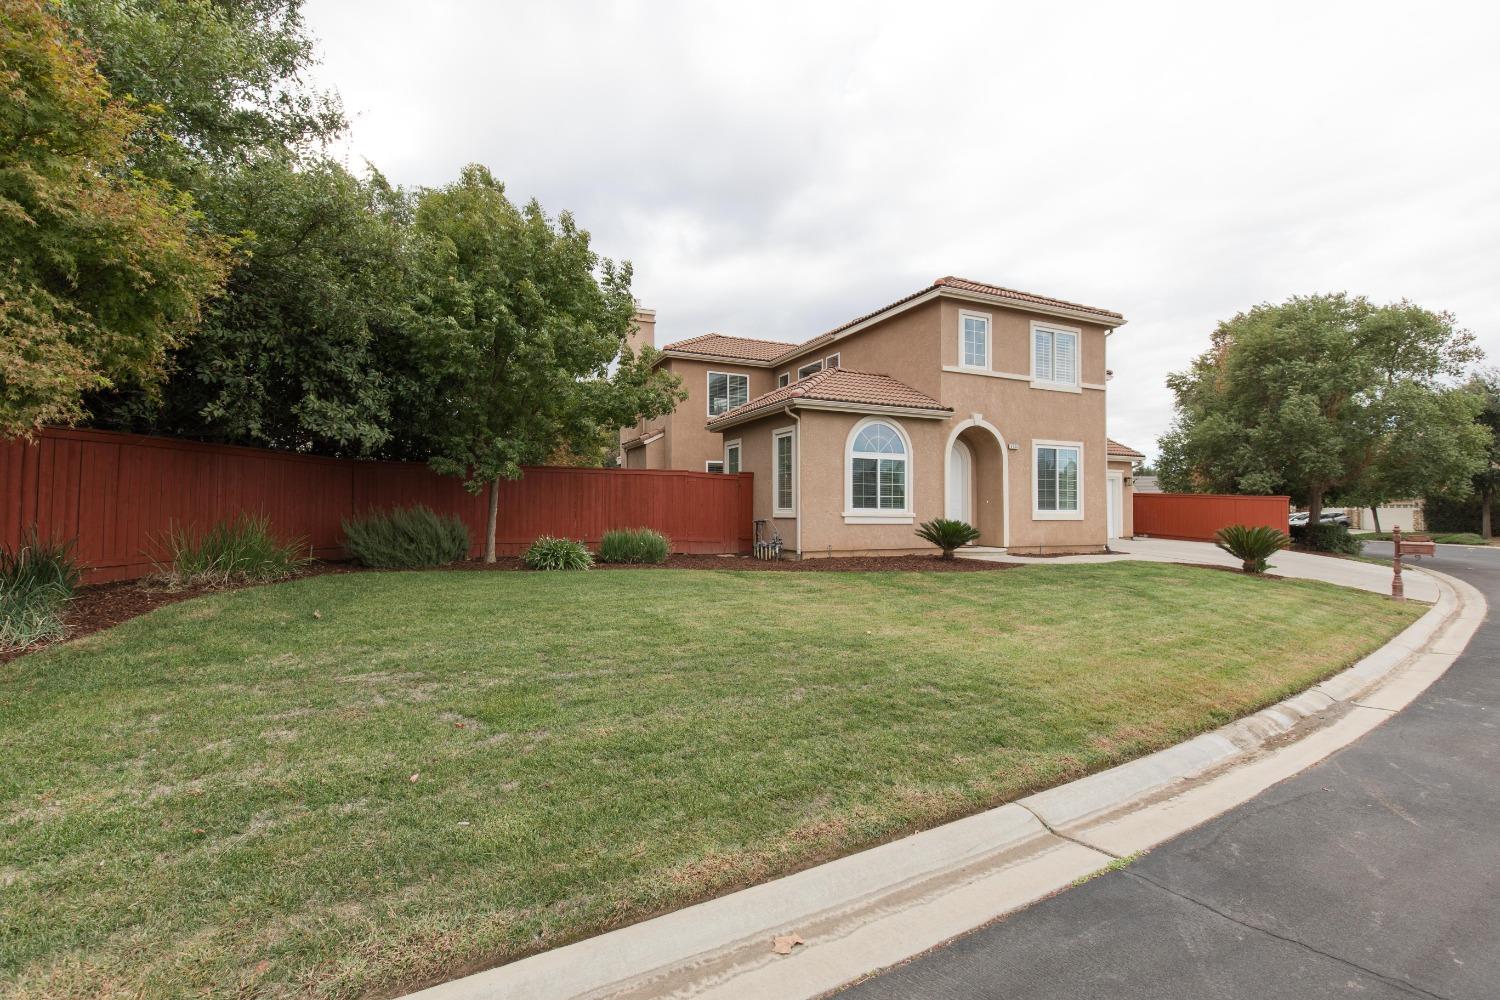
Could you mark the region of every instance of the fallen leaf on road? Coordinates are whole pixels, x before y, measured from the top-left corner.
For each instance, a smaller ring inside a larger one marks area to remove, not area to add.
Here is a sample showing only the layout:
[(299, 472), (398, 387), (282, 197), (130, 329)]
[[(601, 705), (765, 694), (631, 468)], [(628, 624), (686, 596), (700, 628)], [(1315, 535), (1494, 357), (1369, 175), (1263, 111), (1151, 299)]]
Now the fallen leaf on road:
[(775, 937), (773, 941), (773, 953), (780, 955), (789, 955), (796, 945), (805, 945), (805, 940), (798, 934), (793, 934)]

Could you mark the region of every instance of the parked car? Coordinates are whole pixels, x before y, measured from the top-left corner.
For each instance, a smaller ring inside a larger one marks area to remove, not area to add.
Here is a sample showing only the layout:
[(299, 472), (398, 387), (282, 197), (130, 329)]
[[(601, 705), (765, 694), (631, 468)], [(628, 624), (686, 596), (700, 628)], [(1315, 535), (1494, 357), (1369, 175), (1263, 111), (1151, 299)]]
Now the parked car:
[[(1320, 514), (1320, 524), (1337, 524), (1348, 528), (1351, 522), (1346, 512), (1340, 511), (1331, 511)], [(1309, 511), (1292, 513), (1289, 518), (1289, 526), (1293, 527), (1306, 525), (1309, 521)]]

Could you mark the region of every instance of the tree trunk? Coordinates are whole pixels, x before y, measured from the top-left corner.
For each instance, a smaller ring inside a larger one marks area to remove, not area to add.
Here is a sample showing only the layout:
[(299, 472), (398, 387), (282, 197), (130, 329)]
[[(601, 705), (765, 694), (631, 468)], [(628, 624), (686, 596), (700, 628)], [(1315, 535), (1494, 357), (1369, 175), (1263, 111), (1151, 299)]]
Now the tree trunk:
[(1494, 500), (1495, 490), (1494, 486), (1487, 486), (1482, 495), (1481, 522), (1481, 534), (1484, 539), (1489, 540), (1493, 537), (1492, 528), (1491, 507)]
[(946, 560), (954, 560), (954, 549), (942, 549), (941, 559)]
[(497, 476), (490, 484), (488, 509), (486, 527), (484, 558), (484, 562), (491, 564), (496, 562), (496, 537), (498, 502), (498, 486), (499, 480)]
[(1322, 501), (1323, 498), (1321, 489), (1309, 493), (1308, 508), (1308, 523), (1309, 527), (1314, 526), (1320, 523), (1323, 504)]
[(1374, 530), (1377, 534), (1381, 532), (1381, 528), (1378, 513), (1378, 509), (1375, 505), (1371, 505), (1370, 509), (1372, 513), (1372, 519)]

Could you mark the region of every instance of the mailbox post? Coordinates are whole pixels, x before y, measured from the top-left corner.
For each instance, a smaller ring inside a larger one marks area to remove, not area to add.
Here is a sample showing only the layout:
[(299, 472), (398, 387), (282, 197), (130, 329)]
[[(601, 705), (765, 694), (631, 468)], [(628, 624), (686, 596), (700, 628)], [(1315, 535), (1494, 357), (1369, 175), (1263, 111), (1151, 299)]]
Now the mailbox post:
[(1401, 530), (1399, 526), (1393, 526), (1392, 537), (1394, 550), (1393, 569), (1393, 576), (1391, 590), (1391, 595), (1395, 600), (1404, 601), (1404, 586), (1402, 578), (1402, 545)]

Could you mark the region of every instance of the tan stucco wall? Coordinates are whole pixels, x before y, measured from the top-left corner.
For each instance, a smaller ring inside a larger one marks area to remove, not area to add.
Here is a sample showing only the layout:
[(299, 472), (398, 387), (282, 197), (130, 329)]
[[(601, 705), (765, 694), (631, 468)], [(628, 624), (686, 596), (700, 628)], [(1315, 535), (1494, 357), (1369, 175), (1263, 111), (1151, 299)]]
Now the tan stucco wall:
[(934, 302), (914, 308), (852, 335), (823, 346), (786, 367), (776, 369), (772, 377), (789, 369), (795, 378), (795, 367), (836, 353), (840, 355), (840, 367), (893, 377), (937, 399), (941, 390), (941, 364), (936, 329), (940, 306)]
[(665, 468), (703, 472), (708, 460), (720, 461), (723, 457), (723, 434), (707, 431), (707, 376), (710, 371), (744, 374), (749, 376), (749, 399), (774, 389), (774, 377), (768, 369), (672, 358), (664, 362), (668, 369), (682, 378), (682, 388), (690, 394), (666, 420)]

